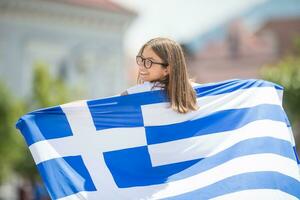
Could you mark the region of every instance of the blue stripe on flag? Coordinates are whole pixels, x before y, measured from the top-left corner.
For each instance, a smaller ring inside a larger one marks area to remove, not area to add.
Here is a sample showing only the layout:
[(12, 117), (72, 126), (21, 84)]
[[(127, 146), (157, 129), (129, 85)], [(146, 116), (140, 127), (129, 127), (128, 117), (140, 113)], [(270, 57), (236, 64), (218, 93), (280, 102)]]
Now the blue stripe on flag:
[(127, 105), (123, 103), (122, 107), (119, 102), (114, 102), (101, 102), (103, 103), (91, 101), (87, 102), (89, 109), (91, 113), (96, 130), (108, 129), (110, 128), (133, 127), (139, 127), (143, 126), (143, 120), (141, 108), (139, 105), (132, 105), (134, 104)]
[(53, 199), (61, 198), (82, 191), (96, 191), (95, 187), (88, 171), (84, 164), (83, 160), (82, 160), (81, 156), (71, 156), (67, 157), (59, 158), (49, 160), (38, 164), (37, 166), (40, 173), (43, 179), (49, 193)]
[[(256, 189), (270, 189), (279, 190), (294, 196), (300, 199), (300, 182), (295, 179), (277, 172), (251, 172), (247, 173), (236, 175), (202, 188), (195, 191), (172, 197), (163, 199), (177, 200), (198, 199), (209, 199), (226, 194), (245, 190)], [(281, 183), (279, 184), (273, 184), (275, 183)]]
[(300, 161), (298, 156), (296, 147), (294, 145), (293, 147), (294, 153), (296, 158), (297, 164), (300, 164)]
[(228, 80), (221, 82), (214, 83), (197, 86), (196, 90), (198, 94), (200, 91), (200, 96), (209, 96), (223, 94), (232, 92), (237, 90), (244, 89), (259, 87), (273, 87), (278, 90), (283, 90), (283, 87), (277, 84), (263, 80), (253, 79), (242, 80), (240, 79), (231, 79), (233, 80)]
[(197, 159), (188, 161), (160, 166), (152, 167), (149, 153), (146, 146), (114, 151), (104, 153), (105, 161), (118, 187), (122, 188), (138, 186), (144, 186), (163, 183), (182, 179), (202, 172), (210, 169), (237, 157), (254, 154), (265, 153), (271, 153), (283, 156), (295, 160), (294, 152), (292, 151), (291, 144), (286, 141), (269, 137), (248, 139), (240, 142), (227, 149), (216, 154), (210, 157)]
[[(153, 144), (171, 141), (202, 135), (220, 132), (233, 130), (241, 127), (253, 121), (267, 119), (277, 121), (286, 122), (284, 117), (282, 113), (282, 108), (277, 105), (266, 104), (262, 104), (257, 106), (247, 108), (224, 110), (216, 112), (204, 117), (191, 121), (187, 121), (180, 123), (168, 125), (156, 126), (151, 126), (145, 127), (147, 139), (147, 144)], [(185, 127), (189, 127), (188, 129)]]
[[(64, 113), (60, 107), (57, 106), (33, 112), (23, 116), (18, 122), (16, 126), (20, 129), (29, 147), (33, 143), (40, 141), (50, 139), (65, 137), (73, 135), (70, 126), (66, 117)], [(26, 120), (26, 123), (22, 122)]]

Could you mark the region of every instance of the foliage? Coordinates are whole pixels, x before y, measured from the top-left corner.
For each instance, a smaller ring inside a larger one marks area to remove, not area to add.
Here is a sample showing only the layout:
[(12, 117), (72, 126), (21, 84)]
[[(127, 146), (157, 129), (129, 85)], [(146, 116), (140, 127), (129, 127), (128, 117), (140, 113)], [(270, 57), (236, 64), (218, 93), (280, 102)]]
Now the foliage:
[(70, 90), (64, 83), (60, 78), (52, 78), (48, 70), (49, 66), (43, 63), (35, 63), (33, 83), (31, 105), (35, 108), (43, 107), (47, 107), (64, 103), (70, 100), (71, 94)]
[(10, 91), (2, 84), (0, 84), (0, 118), (1, 122), (0, 131), (0, 185), (4, 180), (5, 178), (9, 177), (10, 172), (14, 171), (23, 177), (30, 180), (34, 180), (39, 178), (33, 159), (21, 135), (15, 127), (15, 124), (19, 117), (23, 115), (27, 112), (35, 109), (57, 105), (71, 101), (71, 91), (64, 83), (61, 79), (52, 77), (47, 69), (50, 67), (42, 63), (37, 63), (34, 67), (34, 72), (32, 92), (31, 96), (27, 99), (19, 100), (16, 97), (12, 96)]
[(264, 69), (263, 73), (263, 77), (268, 80), (278, 83), (284, 87), (284, 106), (288, 113), (290, 118), (295, 122), (300, 119), (300, 108), (299, 104), (300, 100), (300, 59), (296, 57), (287, 57), (282, 60), (274, 67), (270, 68), (270, 67)]
[(295, 136), (297, 140), (297, 145), (299, 149), (300, 143), (300, 85), (300, 37), (295, 39), (295, 54), (292, 54), (283, 58), (277, 63), (274, 65), (268, 65), (264, 67), (261, 72), (262, 77), (267, 80), (280, 84), (284, 87), (283, 106), (291, 122)]
[(1, 157), (0, 166), (0, 184), (7, 177), (15, 165), (17, 164), (18, 160), (22, 158), (22, 154), (20, 152), (22, 148), (23, 144), (22, 138), (17, 132), (15, 128), (14, 124), (18, 118), (24, 111), (24, 104), (13, 97), (9, 91), (5, 86), (4, 83), (0, 83), (0, 119), (1, 123), (0, 130), (0, 159)]

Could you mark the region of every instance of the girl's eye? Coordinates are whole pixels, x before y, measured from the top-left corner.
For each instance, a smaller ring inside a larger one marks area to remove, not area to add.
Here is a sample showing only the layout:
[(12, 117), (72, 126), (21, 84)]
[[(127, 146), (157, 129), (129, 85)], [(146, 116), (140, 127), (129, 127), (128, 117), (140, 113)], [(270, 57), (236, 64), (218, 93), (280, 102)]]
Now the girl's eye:
[(146, 59), (145, 62), (146, 66), (151, 66), (152, 61), (148, 59)]

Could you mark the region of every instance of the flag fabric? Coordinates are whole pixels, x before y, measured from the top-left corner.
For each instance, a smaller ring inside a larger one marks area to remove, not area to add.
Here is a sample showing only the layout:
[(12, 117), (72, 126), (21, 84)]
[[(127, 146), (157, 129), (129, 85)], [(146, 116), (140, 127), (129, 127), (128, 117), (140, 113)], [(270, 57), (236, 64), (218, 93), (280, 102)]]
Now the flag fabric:
[(200, 109), (184, 114), (180, 114), (171, 109), (163, 90), (147, 91), (121, 96), (114, 96), (98, 99), (78, 101), (34, 111), (21, 117), (16, 125), (23, 135), (46, 187), (52, 199), (74, 200), (80, 199), (101, 200), (153, 199), (190, 200), (215, 199), (219, 200), (230, 199), (300, 199), (300, 187), (299, 160), (297, 156), (294, 139), (290, 123), (282, 106), (283, 87), (268, 81), (255, 79), (232, 79), (219, 82), (203, 84), (194, 87)]

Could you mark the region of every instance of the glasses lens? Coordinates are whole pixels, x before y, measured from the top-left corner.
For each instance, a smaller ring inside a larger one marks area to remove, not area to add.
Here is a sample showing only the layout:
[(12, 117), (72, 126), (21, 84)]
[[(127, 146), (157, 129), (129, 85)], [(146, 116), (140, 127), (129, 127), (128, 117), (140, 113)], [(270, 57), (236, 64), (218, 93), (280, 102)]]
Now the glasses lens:
[(139, 56), (137, 56), (136, 59), (137, 64), (139, 65), (143, 65), (143, 59)]
[(152, 61), (148, 59), (145, 59), (145, 66), (146, 68), (150, 68), (152, 64)]

